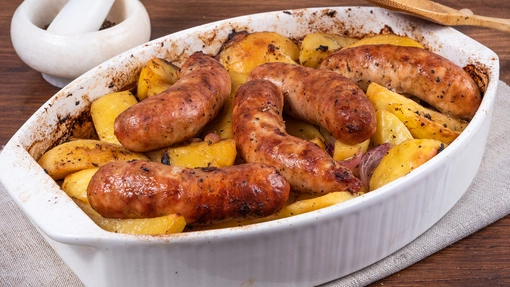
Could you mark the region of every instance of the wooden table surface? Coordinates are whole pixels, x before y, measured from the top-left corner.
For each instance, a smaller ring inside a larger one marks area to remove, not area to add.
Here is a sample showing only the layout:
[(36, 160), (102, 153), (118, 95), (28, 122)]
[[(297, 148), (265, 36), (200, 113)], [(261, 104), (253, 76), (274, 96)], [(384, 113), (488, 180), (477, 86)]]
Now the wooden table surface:
[[(373, 284), (375, 286), (497, 286), (510, 285), (510, 215), (404, 270)], [(0, 145), (4, 145), (16, 131), (32, 114), (38, 108), (59, 90), (43, 80), (40, 74), (24, 64), (16, 54), (10, 40), (10, 22), (15, 9), (23, 1), (2, 1), (0, 5), (0, 101)], [(223, 0), (154, 1), (144, 0), (143, 3), (147, 9), (151, 18), (152, 30), (152, 39), (166, 35), (179, 30), (214, 21), (246, 14), (307, 7), (350, 6), (372, 6), (367, 1), (327, 0), (306, 1), (302, 0), (282, 0), (278, 1), (262, 0), (255, 1), (241, 0)], [(501, 74), (500, 79), (510, 85), (510, 34), (484, 28), (470, 27), (457, 27), (457, 29), (487, 46), (500, 56)], [(469, 8), (476, 14), (510, 19), (510, 1), (487, 0), (483, 1), (437, 0), (442, 4), (458, 9)]]

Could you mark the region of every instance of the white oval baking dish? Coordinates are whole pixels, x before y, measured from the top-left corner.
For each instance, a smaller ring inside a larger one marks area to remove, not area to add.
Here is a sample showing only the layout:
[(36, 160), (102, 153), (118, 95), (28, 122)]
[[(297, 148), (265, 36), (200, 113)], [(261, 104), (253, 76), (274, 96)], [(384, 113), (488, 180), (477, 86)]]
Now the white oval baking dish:
[[(468, 188), (478, 169), (484, 152), (499, 75), (499, 63), (497, 55), (482, 45), (455, 30), (376, 8), (364, 7), (335, 7), (274, 12), (239, 17), (192, 28), (157, 39), (119, 55), (86, 73), (57, 93), (34, 114), (11, 139), (0, 155), (0, 179), (5, 188), (49, 243), (84, 283), (89, 286), (307, 286), (321, 284), (356, 271), (381, 259), (406, 245), (428, 229), (450, 210)], [(480, 108), (465, 131), (448, 147), (437, 156), (406, 176), (372, 192), (344, 203), (290, 218), (244, 227), (195, 232), (164, 236), (137, 236), (111, 233), (101, 229), (90, 220), (43, 170), (35, 161), (53, 142), (67, 134), (71, 120), (82, 113), (94, 99), (134, 82), (141, 67), (151, 58), (156, 56), (179, 62), (198, 49), (214, 55), (232, 30), (240, 31), (244, 29), (251, 31), (275, 31), (291, 37), (300, 37), (309, 32), (319, 31), (362, 36), (389, 28), (396, 34), (407, 35), (418, 40), (435, 52), (447, 57), (459, 65), (475, 64), (486, 71), (490, 80)]]

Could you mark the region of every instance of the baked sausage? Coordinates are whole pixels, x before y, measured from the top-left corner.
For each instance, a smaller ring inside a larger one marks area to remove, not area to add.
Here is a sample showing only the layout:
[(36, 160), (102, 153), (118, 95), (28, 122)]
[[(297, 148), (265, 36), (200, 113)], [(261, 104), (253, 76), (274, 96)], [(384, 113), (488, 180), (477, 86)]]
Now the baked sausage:
[(251, 73), (248, 79), (263, 79), (270, 80), (282, 90), (285, 98), (285, 112), (292, 116), (323, 127), (327, 130), (338, 140), (347, 144), (356, 144), (369, 139), (376, 129), (375, 111), (373, 106), (367, 98), (363, 91), (348, 79), (336, 73), (302, 66), (282, 63), (266, 63), (255, 68)]
[(100, 168), (92, 178), (88, 186), (87, 193), (88, 199), (93, 209), (103, 216), (109, 218), (148, 218), (177, 213), (183, 215), (187, 223), (208, 223), (215, 220), (243, 217), (260, 216), (268, 216), (279, 210), (289, 198), (290, 185), (283, 176), (273, 167), (259, 163), (251, 163), (221, 168), (208, 168), (194, 169), (165, 165), (160, 163), (147, 161), (117, 161), (108, 164)]
[(324, 194), (335, 191), (345, 191), (356, 192), (360, 190), (362, 186), (361, 181), (352, 174), (351, 170), (332, 159), (330, 155), (314, 143), (286, 134), (282, 113), (284, 98), (281, 90), (274, 84), (267, 80), (251, 80), (242, 85), (237, 91), (233, 100), (233, 110), (232, 119), (233, 137), (235, 141), (240, 155), (247, 162), (262, 162), (275, 167), (287, 178), (293, 190), (305, 193), (318, 194)]
[(216, 116), (229, 96), (231, 88), (231, 81), (228, 73), (217, 60), (200, 52), (196, 52), (187, 59), (180, 70), (180, 78), (175, 84), (160, 94), (148, 98), (131, 107), (119, 115), (115, 121), (114, 130), (116, 136), (123, 146), (132, 151), (143, 152), (162, 148), (190, 138), (200, 131), (208, 122)]
[(471, 119), (475, 113), (481, 101), (480, 90), (472, 78), (463, 69), (447, 59), (430, 51), (415, 47), (407, 47), (392, 45), (365, 45), (338, 51), (329, 56), (321, 63), (320, 68), (334, 71), (352, 80), (365, 91), (371, 82), (375, 82), (398, 93), (402, 93), (414, 95), (444, 113), (465, 119)]

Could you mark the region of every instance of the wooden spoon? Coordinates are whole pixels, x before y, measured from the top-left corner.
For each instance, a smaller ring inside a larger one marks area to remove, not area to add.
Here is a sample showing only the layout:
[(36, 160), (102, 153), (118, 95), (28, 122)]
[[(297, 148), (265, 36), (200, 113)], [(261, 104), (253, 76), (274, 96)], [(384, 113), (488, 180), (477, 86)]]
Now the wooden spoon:
[(384, 8), (398, 12), (402, 12), (416, 16), (437, 23), (450, 26), (457, 25), (466, 25), (487, 27), (507, 32), (510, 32), (510, 19), (505, 19), (481, 16), (475, 15), (468, 9), (457, 10), (432, 1), (424, 0), (367, 0), (367, 1)]

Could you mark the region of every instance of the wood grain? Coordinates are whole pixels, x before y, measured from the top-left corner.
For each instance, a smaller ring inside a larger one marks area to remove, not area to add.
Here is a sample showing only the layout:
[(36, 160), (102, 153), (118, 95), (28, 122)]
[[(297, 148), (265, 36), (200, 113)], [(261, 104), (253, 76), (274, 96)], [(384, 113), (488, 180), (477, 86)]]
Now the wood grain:
[[(404, 270), (371, 285), (372, 286), (501, 286), (510, 285), (510, 241), (506, 238), (510, 237), (510, 217), (507, 217)], [(38, 73), (23, 63), (15, 53), (10, 40), (9, 28), (12, 15), (22, 1), (1, 1), (0, 6), (0, 87), (0, 145), (5, 144), (29, 117), (58, 90), (44, 81)], [(153, 39), (190, 27), (227, 18), (253, 13), (309, 7), (346, 6), (372, 6), (369, 2), (361, 1), (327, 0), (310, 1), (300, 0), (296, 1), (284, 0), (277, 1), (261, 0), (256, 1), (238, 0), (230, 0), (152, 1), (143, 1), (151, 17)], [(500, 58), (501, 74), (500, 79), (510, 84), (510, 33), (478, 27), (458, 27), (457, 29), (485, 45), (497, 53)], [(510, 17), (510, 1), (487, 0), (483, 1), (464, 1), (445, 0), (436, 2), (458, 9), (469, 8), (478, 15), (506, 18)]]

